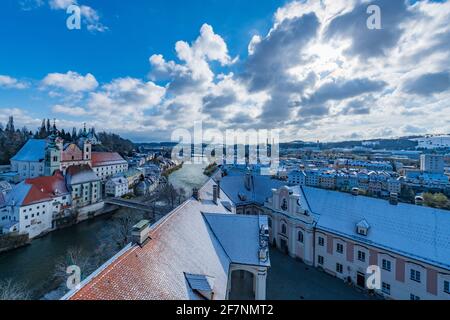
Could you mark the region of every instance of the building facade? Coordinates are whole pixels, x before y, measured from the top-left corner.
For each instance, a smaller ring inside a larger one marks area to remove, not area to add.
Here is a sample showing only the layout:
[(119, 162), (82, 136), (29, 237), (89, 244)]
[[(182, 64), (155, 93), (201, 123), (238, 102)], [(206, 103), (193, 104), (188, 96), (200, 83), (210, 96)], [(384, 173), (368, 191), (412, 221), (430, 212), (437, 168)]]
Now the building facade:
[[(316, 267), (351, 284), (362, 289), (367, 289), (366, 282), (369, 277), (368, 266), (378, 266), (381, 273), (380, 287), (373, 291), (387, 299), (431, 299), (450, 300), (449, 284), (450, 278), (450, 251), (448, 245), (450, 238), (450, 217), (446, 211), (405, 204), (326, 190), (302, 186), (289, 187), (285, 186), (274, 187), (270, 183), (266, 183), (263, 189), (253, 189), (250, 193), (259, 193), (267, 197), (263, 205), (251, 198), (241, 204), (245, 209), (253, 204), (254, 212), (261, 212), (269, 217), (270, 243), (292, 257), (303, 260), (306, 264)], [(246, 189), (243, 176), (240, 184), (227, 182), (228, 177), (223, 177), (221, 183), (222, 190), (234, 201), (237, 213), (242, 212), (239, 197), (233, 197), (233, 193), (241, 193)], [(266, 188), (271, 188), (269, 195)]]
[(110, 178), (119, 174), (124, 173), (128, 171), (128, 165), (127, 161), (122, 158), (118, 153), (102, 152), (92, 152), (92, 168), (97, 175), (102, 181), (106, 181)]

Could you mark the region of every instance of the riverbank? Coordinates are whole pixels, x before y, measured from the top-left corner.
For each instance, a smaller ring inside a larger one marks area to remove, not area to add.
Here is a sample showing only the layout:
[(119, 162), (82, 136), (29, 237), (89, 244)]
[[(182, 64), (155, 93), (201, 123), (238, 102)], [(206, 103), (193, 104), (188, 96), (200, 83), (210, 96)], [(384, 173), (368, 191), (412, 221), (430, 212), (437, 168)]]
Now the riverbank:
[(166, 177), (166, 178), (170, 176), (173, 173), (183, 168), (183, 163), (182, 163), (178, 165), (169, 169), (168, 169), (162, 173), (162, 176)]

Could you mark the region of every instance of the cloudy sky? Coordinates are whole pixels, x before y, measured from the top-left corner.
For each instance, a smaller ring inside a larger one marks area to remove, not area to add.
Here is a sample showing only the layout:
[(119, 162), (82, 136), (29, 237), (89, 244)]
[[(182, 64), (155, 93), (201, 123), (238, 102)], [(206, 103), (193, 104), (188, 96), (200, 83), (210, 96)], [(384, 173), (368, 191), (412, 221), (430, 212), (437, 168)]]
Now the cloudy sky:
[[(345, 0), (282, 1), (278, 0), (170, 0), (134, 1), (132, 6), (125, 0), (2, 0), (0, 6), (0, 123), (5, 123), (8, 115), (14, 115), (17, 125), (36, 129), (44, 117), (56, 118), (60, 127), (81, 127), (83, 122), (100, 130), (113, 131), (137, 141), (168, 141), (174, 129), (192, 127), (194, 121), (202, 121), (205, 128), (232, 129), (281, 129), (281, 140), (317, 140), (328, 141), (390, 137), (417, 134), (450, 132), (450, 1), (414, 1), (392, 0), (371, 1)], [(82, 11), (81, 30), (70, 30), (66, 27), (67, 7), (76, 3)], [(381, 10), (381, 30), (367, 29), (367, 7), (375, 3)]]

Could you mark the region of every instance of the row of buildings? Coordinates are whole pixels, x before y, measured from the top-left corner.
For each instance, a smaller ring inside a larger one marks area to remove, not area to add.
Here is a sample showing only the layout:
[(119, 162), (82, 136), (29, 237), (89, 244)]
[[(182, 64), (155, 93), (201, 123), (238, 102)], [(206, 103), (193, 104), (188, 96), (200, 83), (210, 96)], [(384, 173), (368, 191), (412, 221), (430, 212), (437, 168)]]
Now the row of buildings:
[[(282, 171), (281, 177), (287, 179), (289, 184), (322, 188), (327, 189), (346, 191), (350, 191), (354, 188), (358, 188), (362, 192), (375, 196), (386, 197), (392, 194), (400, 194), (403, 186), (411, 188), (418, 194), (429, 191), (436, 192), (450, 193), (450, 183), (449, 176), (445, 174), (444, 168), (445, 168), (444, 156), (437, 154), (425, 154), (420, 156), (420, 168), (414, 168), (402, 167), (396, 171), (392, 171), (393, 166), (386, 162), (357, 161), (341, 159), (335, 161), (334, 165), (310, 166), (305, 169), (298, 169), (299, 165), (292, 167), (287, 170)], [(369, 171), (368, 168), (386, 169), (382, 171)]]
[(334, 190), (350, 191), (354, 188), (358, 188), (359, 190), (373, 195), (382, 196), (388, 196), (392, 193), (400, 194), (402, 183), (397, 174), (393, 172), (379, 171), (369, 171), (364, 170), (360, 171), (346, 170), (312, 169), (307, 170), (294, 170), (288, 173), (287, 178), (288, 183), (294, 185), (308, 186)]

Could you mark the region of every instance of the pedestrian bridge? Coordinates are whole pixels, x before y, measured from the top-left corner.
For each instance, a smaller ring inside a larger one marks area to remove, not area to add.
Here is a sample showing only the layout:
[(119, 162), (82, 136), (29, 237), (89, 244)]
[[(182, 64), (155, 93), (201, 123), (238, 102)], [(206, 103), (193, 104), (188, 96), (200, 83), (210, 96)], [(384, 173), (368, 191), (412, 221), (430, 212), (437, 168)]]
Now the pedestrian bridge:
[(104, 200), (105, 204), (109, 204), (118, 206), (123, 207), (139, 210), (147, 212), (153, 213), (153, 209), (149, 206), (140, 202), (139, 202), (117, 198), (110, 198), (112, 199), (108, 199)]

